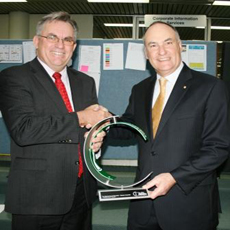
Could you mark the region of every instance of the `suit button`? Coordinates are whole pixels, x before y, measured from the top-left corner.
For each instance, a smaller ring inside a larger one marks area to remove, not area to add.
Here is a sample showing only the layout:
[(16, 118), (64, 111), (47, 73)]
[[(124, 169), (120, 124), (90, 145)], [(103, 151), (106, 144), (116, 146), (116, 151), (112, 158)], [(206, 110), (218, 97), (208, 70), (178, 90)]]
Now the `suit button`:
[(75, 165), (79, 165), (79, 161), (75, 161)]
[(153, 157), (154, 156), (157, 154), (156, 151), (152, 151), (151, 153)]

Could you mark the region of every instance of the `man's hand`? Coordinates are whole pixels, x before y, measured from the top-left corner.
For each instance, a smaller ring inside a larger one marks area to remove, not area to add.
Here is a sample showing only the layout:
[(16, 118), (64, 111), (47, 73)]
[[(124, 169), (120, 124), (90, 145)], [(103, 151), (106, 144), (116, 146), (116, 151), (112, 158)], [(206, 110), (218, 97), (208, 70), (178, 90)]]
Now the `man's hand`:
[(153, 178), (153, 179), (143, 186), (144, 189), (149, 189), (153, 187), (155, 187), (156, 188), (152, 191), (149, 191), (150, 197), (152, 199), (154, 199), (158, 197), (158, 196), (162, 196), (167, 194), (170, 189), (176, 184), (176, 182), (172, 175), (169, 173), (162, 173)]
[(79, 123), (82, 128), (85, 127), (88, 129), (90, 128), (100, 121), (106, 118), (111, 116), (107, 109), (100, 105), (96, 104), (94, 104), (81, 111), (77, 112), (78, 117), (79, 121)]
[[(92, 136), (90, 141), (91, 145), (91, 147), (94, 153), (98, 152), (100, 150), (103, 143), (103, 140), (106, 135), (106, 132), (102, 131), (103, 132), (98, 133), (96, 137), (94, 137), (97, 132), (98, 131), (95, 131)], [(85, 134), (85, 138), (86, 138), (89, 132), (86, 132)]]

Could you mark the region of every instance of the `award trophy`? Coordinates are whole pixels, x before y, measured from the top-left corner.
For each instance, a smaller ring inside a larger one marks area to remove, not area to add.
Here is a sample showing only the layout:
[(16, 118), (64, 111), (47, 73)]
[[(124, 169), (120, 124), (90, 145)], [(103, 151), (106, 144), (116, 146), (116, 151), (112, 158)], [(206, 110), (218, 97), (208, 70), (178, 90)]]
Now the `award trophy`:
[(94, 178), (101, 183), (114, 189), (99, 190), (98, 193), (100, 201), (124, 200), (135, 199), (140, 199), (149, 198), (149, 194), (147, 189), (140, 188), (133, 186), (136, 186), (148, 178), (153, 172), (149, 173), (146, 177), (139, 181), (133, 184), (123, 185), (117, 182), (117, 178), (115, 176), (111, 175), (105, 171), (98, 165), (95, 154), (91, 147), (92, 143), (91, 142), (92, 137), (96, 137), (99, 133), (103, 131), (107, 132), (111, 126), (120, 126), (118, 127), (126, 126), (132, 129), (138, 133), (144, 140), (147, 140), (147, 136), (145, 134), (141, 129), (134, 125), (126, 122), (120, 121), (119, 116), (114, 116), (105, 119), (99, 122), (94, 126), (93, 126), (85, 140), (84, 145), (84, 157), (86, 165), (88, 169)]

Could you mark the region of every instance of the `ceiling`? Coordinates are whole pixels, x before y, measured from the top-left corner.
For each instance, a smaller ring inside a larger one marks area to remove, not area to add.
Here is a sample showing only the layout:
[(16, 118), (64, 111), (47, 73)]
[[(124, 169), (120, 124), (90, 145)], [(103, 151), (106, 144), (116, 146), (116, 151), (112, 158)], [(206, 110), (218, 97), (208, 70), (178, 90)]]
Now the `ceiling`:
[[(205, 15), (212, 19), (210, 23), (214, 26), (230, 26), (230, 6), (212, 6), (213, 0), (170, 0), (166, 1), (162, 0), (150, 0), (150, 3), (146, 4), (142, 3), (89, 3), (85, 0), (27, 0), (27, 3), (0, 3), (0, 14), (8, 14), (13, 11), (21, 11), (33, 14), (46, 14), (55, 11), (66, 11), (72, 14), (90, 14), (94, 15), (94, 37), (99, 38), (132, 38), (132, 28), (116, 27), (105, 27), (103, 23), (133, 23), (133, 16), (138, 16), (142, 17), (146, 14), (161, 14), (196, 15)], [(179, 27), (178, 30), (182, 40), (204, 40), (204, 30), (192, 28), (183, 28)], [(211, 40), (216, 41), (230, 41), (230, 30), (212, 30), (211, 35)], [(139, 37), (142, 37), (144, 32), (144, 28), (140, 28)]]

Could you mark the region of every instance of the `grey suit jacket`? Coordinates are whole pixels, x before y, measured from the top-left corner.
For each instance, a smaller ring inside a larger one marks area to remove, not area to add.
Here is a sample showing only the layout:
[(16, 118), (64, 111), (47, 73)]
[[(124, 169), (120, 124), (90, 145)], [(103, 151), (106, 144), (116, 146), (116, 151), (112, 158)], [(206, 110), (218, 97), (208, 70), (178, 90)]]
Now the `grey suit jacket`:
[[(182, 70), (172, 92), (164, 110), (155, 139), (152, 136), (152, 125), (151, 116), (152, 98), (156, 76), (151, 76), (133, 87), (128, 107), (122, 117), (126, 121), (136, 124), (148, 135), (149, 139), (146, 143), (141, 137), (137, 136), (139, 149), (136, 181), (144, 178), (149, 172), (153, 172), (152, 178), (161, 173), (170, 172), (178, 183), (169, 191), (167, 195), (159, 197), (153, 201), (149, 199), (133, 201), (130, 206), (129, 217), (129, 221), (135, 220), (143, 225), (148, 222), (153, 204), (161, 227), (165, 230), (209, 230), (216, 226), (218, 221), (219, 199), (216, 175), (216, 169), (227, 159), (229, 146), (230, 136), (228, 122), (228, 98), (227, 91), (222, 81), (212, 76), (191, 70), (185, 65)], [(129, 138), (132, 136), (129, 132), (110, 130), (110, 135), (116, 138)], [(212, 224), (207, 227), (210, 219)]]
[[(13, 67), (3, 70), (0, 74), (0, 107), (5, 122), (11, 137), (11, 166), (6, 197), (6, 211), (16, 214), (63, 214), (69, 211), (71, 207), (78, 177), (78, 143), (83, 147), (84, 135), (85, 130), (80, 128), (76, 113), (68, 113), (63, 101), (55, 85), (36, 58), (32, 61), (21, 66)], [(70, 82), (74, 106), (76, 111), (82, 110), (92, 104), (97, 103), (96, 93), (94, 80), (90, 77), (73, 69), (69, 68), (67, 70)], [(84, 182), (88, 204), (91, 204), (96, 194), (96, 181), (91, 177), (84, 164)]]

